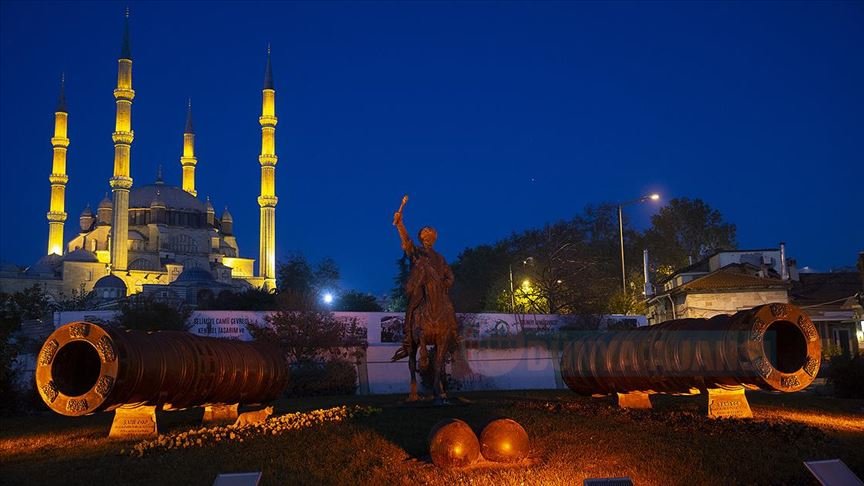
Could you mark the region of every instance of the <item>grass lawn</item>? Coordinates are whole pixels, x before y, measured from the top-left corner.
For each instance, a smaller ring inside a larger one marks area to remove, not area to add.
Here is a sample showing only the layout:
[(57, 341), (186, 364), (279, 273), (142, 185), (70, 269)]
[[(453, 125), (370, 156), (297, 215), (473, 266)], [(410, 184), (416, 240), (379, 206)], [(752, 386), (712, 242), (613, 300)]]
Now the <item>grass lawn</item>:
[[(494, 392), (458, 394), (473, 403), (439, 408), (400, 407), (401, 396), (332, 397), (277, 401), (275, 415), (347, 404), (369, 405), (383, 409), (380, 413), (277, 435), (179, 450), (148, 452), (142, 458), (119, 453), (134, 444), (106, 439), (113, 414), (105, 413), (74, 419), (53, 414), (0, 419), (0, 483), (24, 485), (61, 484), (157, 484), (210, 485), (219, 472), (264, 471), (262, 485), (317, 484), (543, 484), (579, 485), (585, 477), (631, 476), (637, 485), (712, 484), (816, 484), (801, 461), (840, 458), (858, 475), (864, 478), (864, 400), (843, 400), (802, 393), (787, 395), (753, 392), (748, 393), (755, 420), (711, 420), (705, 417), (705, 397), (655, 397), (654, 411), (619, 410), (611, 399), (584, 398), (565, 391), (533, 392)], [(532, 440), (531, 466), (442, 471), (427, 461), (427, 434), (437, 420), (453, 417), (465, 420), (478, 431), (488, 419), (508, 415), (524, 426)], [(175, 432), (200, 427), (201, 409), (160, 414), (160, 432)]]

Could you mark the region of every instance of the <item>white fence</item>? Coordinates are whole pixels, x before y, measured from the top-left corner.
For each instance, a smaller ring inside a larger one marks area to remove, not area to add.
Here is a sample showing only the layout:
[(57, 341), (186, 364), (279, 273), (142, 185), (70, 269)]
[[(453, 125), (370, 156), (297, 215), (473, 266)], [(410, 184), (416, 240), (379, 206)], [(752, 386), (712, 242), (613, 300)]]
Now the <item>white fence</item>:
[[(457, 314), (463, 344), (448, 367), (454, 385), (461, 390), (564, 389), (559, 373), (560, 343), (550, 345), (567, 319), (556, 315), (535, 315), (491, 314)], [(392, 363), (390, 359), (402, 342), (404, 313), (335, 312), (336, 318), (356, 321), (361, 334), (367, 344), (365, 351), (357, 362), (358, 393), (367, 394), (407, 393), (409, 382), (407, 360)], [(248, 325), (264, 326), (269, 312), (243, 311), (195, 311), (190, 318), (190, 333), (202, 336), (251, 340)], [(108, 323), (116, 317), (116, 311), (68, 311), (54, 313), (54, 327), (78, 320), (98, 323)], [(603, 316), (601, 327), (613, 321), (624, 321), (637, 326), (648, 325), (645, 316), (612, 316)]]

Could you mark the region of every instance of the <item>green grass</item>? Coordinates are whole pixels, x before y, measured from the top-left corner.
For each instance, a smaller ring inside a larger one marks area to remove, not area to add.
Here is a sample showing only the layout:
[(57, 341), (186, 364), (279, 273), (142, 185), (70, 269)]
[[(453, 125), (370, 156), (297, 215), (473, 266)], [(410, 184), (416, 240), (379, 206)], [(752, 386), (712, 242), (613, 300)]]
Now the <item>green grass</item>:
[[(106, 439), (113, 413), (104, 413), (82, 418), (69, 418), (53, 414), (2, 419), (0, 430), (0, 484), (210, 484), (219, 472), (264, 471), (263, 485), (304, 484), (579, 484), (586, 477), (631, 476), (638, 485), (710, 484), (815, 484), (801, 461), (839, 458), (864, 478), (864, 401), (827, 398), (805, 393), (786, 395), (747, 392), (755, 420), (711, 420), (705, 417), (705, 397), (655, 397), (654, 411), (620, 410), (611, 399), (591, 399), (564, 392), (495, 392), (460, 394), (473, 403), (440, 408), (400, 407), (401, 396), (343, 397), (283, 400), (276, 404), (276, 414), (348, 404), (372, 405), (384, 411), (344, 422), (233, 443), (145, 454), (142, 458), (119, 454), (133, 443)], [(458, 471), (442, 471), (427, 461), (427, 435), (434, 423), (446, 417), (462, 418), (478, 431), (487, 420), (506, 415), (524, 425), (532, 441), (531, 465), (501, 468), (474, 468)], [(163, 433), (200, 427), (201, 409), (161, 414), (158, 422)]]

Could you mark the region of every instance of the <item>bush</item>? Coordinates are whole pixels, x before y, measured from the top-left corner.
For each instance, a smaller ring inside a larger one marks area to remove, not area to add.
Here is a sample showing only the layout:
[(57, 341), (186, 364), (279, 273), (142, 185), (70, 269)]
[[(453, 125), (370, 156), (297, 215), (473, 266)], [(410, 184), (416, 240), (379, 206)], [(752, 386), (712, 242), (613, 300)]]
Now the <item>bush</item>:
[(292, 365), (289, 384), (286, 390), (286, 395), (292, 397), (299, 397), (329, 395), (353, 395), (356, 391), (357, 374), (355, 368), (350, 362), (340, 359), (334, 359), (323, 363), (309, 361)]
[(864, 357), (857, 355), (853, 358), (842, 355), (831, 358), (828, 376), (828, 382), (833, 384), (835, 396), (843, 398), (864, 398)]
[(191, 309), (180, 303), (169, 303), (141, 296), (132, 296), (121, 305), (120, 314), (115, 320), (115, 324), (125, 329), (149, 331), (166, 330), (172, 330), (183, 331), (188, 329), (187, 321), (191, 314)]

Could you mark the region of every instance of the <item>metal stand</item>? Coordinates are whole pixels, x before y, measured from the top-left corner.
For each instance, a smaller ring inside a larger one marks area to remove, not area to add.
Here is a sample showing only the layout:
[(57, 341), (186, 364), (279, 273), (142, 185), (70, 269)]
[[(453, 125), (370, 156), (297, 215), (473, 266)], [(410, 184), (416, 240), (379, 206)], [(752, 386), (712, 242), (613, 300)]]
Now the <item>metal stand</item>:
[(652, 406), (649, 394), (641, 392), (631, 392), (627, 393), (617, 393), (618, 401), (619, 408), (638, 409), (652, 409)]
[(239, 403), (232, 404), (222, 404), (206, 405), (202, 421), (202, 425), (210, 426), (217, 425), (233, 424), (237, 420)]

